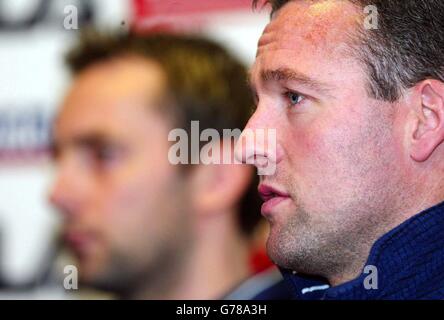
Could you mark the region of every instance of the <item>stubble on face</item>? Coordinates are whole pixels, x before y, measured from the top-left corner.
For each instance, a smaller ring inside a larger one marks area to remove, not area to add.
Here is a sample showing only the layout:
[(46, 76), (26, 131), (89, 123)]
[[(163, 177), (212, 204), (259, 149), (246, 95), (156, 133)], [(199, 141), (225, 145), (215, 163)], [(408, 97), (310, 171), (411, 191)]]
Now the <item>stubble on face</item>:
[(326, 136), (321, 136), (323, 148), (318, 151), (323, 153), (322, 161), (312, 165), (310, 173), (297, 170), (293, 171), (289, 168), (278, 168), (276, 178), (289, 188), (293, 202), (292, 206), (273, 222), (271, 218), (271, 231), (267, 245), (270, 256), (281, 266), (304, 273), (328, 277), (341, 274), (347, 269), (349, 273), (356, 274), (364, 263), (372, 243), (383, 233), (387, 231), (393, 226), (392, 207), (396, 207), (393, 198), (402, 187), (401, 182), (396, 179), (396, 158), (390, 153), (390, 127), (391, 119), (379, 114), (373, 114), (364, 123), (368, 128), (358, 127), (357, 131), (346, 129), (339, 136), (335, 136), (327, 129)]

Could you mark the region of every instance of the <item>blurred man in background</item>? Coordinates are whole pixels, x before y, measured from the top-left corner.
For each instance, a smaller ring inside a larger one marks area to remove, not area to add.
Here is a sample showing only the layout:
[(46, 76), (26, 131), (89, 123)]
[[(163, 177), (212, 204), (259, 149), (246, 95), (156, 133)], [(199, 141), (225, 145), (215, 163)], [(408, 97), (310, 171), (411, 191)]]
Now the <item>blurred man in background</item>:
[[(114, 293), (121, 298), (152, 299), (275, 298), (284, 298), (280, 275), (275, 272), (244, 282), (251, 276), (250, 259), (251, 246), (250, 237), (260, 218), (260, 207), (252, 167), (234, 164), (216, 165), (172, 165), (167, 157), (172, 143), (168, 141), (169, 132), (175, 128), (182, 128), (191, 136), (191, 120), (198, 120), (200, 129), (214, 128), (222, 135), (222, 129), (244, 128), (252, 102), (246, 82), (246, 71), (242, 65), (218, 45), (203, 39), (162, 34), (143, 36), (87, 32), (68, 56), (68, 64), (75, 78), (54, 125), (54, 155), (59, 171), (50, 198), (64, 218), (63, 237), (76, 258), (81, 284)], [(211, 141), (221, 149), (232, 148), (231, 141)]]

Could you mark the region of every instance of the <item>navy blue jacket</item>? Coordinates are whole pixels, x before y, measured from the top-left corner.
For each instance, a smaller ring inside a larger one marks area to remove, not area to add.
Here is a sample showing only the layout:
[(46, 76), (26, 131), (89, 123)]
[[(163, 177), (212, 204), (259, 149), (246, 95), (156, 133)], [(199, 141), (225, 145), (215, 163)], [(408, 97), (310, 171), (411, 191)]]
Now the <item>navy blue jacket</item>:
[(285, 279), (291, 288), (294, 299), (311, 300), (323, 299), (328, 300), (347, 300), (380, 299), (398, 300), (403, 299), (444, 299), (444, 202), (414, 216), (386, 234), (374, 243), (367, 261), (366, 266), (375, 266), (377, 271), (377, 289), (366, 289), (365, 280), (371, 273), (363, 273), (355, 279), (335, 287), (330, 287), (325, 280), (293, 273), (288, 270), (281, 270)]

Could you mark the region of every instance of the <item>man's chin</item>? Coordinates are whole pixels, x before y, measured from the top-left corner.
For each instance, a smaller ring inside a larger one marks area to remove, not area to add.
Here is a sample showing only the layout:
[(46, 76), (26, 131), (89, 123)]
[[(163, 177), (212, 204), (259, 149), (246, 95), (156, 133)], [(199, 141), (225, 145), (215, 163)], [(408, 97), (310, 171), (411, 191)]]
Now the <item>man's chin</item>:
[(88, 263), (84, 262), (79, 269), (79, 286), (88, 289), (98, 290), (98, 291), (112, 294), (123, 295), (128, 291), (128, 287), (133, 283), (124, 270), (111, 265), (112, 264), (104, 264), (96, 262), (88, 261)]
[(114, 280), (106, 278), (103, 273), (97, 272), (89, 271), (87, 272), (82, 272), (79, 277), (79, 285), (81, 288), (90, 290), (91, 289), (109, 293), (115, 293), (119, 290), (115, 286)]
[[(87, 259), (83, 259), (78, 261), (78, 265), (79, 283), (81, 286), (92, 287), (102, 286), (101, 283), (106, 282), (102, 279), (106, 273), (103, 267), (98, 262), (91, 259)], [(95, 289), (100, 289), (99, 287)]]
[(100, 272), (93, 270), (89, 267), (81, 266), (79, 269), (79, 283), (85, 286), (90, 286), (94, 283), (97, 282), (98, 277), (99, 279)]
[(288, 255), (285, 251), (283, 245), (283, 241), (279, 237), (278, 231), (276, 231), (271, 228), (269, 236), (267, 240), (267, 253), (270, 259), (276, 264), (280, 267), (284, 268), (291, 269), (290, 263), (289, 262)]

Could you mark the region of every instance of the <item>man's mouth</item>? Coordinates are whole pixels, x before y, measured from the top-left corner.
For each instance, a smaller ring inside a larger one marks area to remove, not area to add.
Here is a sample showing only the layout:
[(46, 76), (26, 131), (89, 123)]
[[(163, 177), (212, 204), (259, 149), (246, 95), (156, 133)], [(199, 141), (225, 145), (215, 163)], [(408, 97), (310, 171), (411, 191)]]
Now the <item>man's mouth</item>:
[(67, 230), (63, 235), (64, 242), (68, 245), (68, 247), (72, 250), (78, 255), (83, 255), (87, 253), (91, 247), (91, 246), (95, 241), (95, 236), (91, 233), (82, 231), (74, 230)]
[(290, 195), (273, 187), (264, 184), (260, 184), (258, 188), (259, 194), (264, 202), (261, 208), (261, 214), (267, 217), (272, 214), (275, 207), (282, 202), (286, 200), (290, 199)]

